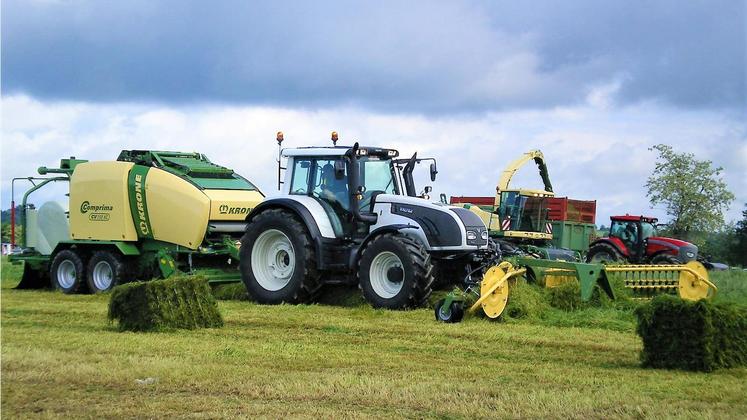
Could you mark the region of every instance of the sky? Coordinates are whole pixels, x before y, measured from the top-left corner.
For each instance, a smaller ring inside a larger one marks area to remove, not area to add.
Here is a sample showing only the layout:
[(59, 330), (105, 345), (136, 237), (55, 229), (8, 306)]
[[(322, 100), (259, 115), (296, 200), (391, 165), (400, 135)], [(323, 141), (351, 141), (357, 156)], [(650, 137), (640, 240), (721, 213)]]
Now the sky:
[[(275, 188), (276, 131), (284, 131), (287, 146), (329, 145), (329, 132), (338, 130), (342, 142), (397, 148), (404, 155), (434, 156), (438, 161), (439, 176), (433, 186), (435, 194), (491, 196), (505, 164), (532, 148), (543, 150), (557, 195), (597, 201), (597, 223), (608, 223), (610, 214), (643, 213), (667, 219), (662, 207), (650, 208), (644, 186), (657, 158), (650, 146), (662, 142), (723, 167), (723, 178), (736, 196), (726, 220), (738, 220), (747, 200), (747, 5), (746, 1), (544, 1), (522, 2), (494, 1), (314, 1), (123, 1), (5, 0), (0, 11), (2, 126), (0, 205), (9, 207), (11, 178), (33, 175), (39, 165), (56, 165), (63, 156), (97, 160), (114, 159), (123, 148), (200, 151), (216, 162), (233, 168), (271, 195)], [(514, 177), (514, 186), (542, 187), (535, 167), (529, 164)], [(37, 195), (41, 202), (60, 192), (54, 191)], [(426, 185), (426, 167), (420, 170), (419, 185)]]

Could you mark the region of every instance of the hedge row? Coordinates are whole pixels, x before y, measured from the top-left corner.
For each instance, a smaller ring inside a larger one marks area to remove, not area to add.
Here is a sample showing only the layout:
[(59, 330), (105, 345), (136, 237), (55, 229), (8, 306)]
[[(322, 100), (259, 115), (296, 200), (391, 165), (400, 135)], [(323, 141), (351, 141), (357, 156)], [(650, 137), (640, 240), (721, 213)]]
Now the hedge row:
[(724, 303), (716, 304), (703, 300), (695, 302), (685, 301), (675, 296), (663, 295), (655, 298), (647, 305), (639, 307), (636, 311), (638, 322), (637, 332), (643, 340), (643, 349), (641, 353), (641, 360), (644, 367), (677, 369), (708, 372), (716, 369), (747, 365), (747, 308)]
[(109, 305), (109, 319), (118, 321), (120, 330), (139, 331), (148, 331), (177, 328), (190, 329), (206, 327), (219, 327), (223, 325), (223, 320), (206, 278), (201, 276), (178, 276), (163, 280), (156, 280), (148, 282), (134, 282), (115, 287), (112, 292)]

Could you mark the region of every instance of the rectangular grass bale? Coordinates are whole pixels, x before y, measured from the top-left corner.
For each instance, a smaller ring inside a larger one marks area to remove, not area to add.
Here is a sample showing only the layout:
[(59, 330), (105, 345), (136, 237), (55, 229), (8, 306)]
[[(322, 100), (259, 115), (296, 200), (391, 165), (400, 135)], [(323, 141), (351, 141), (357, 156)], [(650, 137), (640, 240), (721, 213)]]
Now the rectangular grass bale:
[(747, 309), (730, 304), (714, 304), (705, 300), (694, 302), (686, 301), (674, 296), (664, 295), (655, 298), (647, 305), (639, 307), (636, 312), (638, 320), (637, 333), (641, 336), (643, 343), (641, 358), (643, 367), (678, 369), (709, 372), (719, 368), (741, 366), (747, 365)]
[(199, 276), (178, 276), (163, 280), (156, 280), (148, 282), (134, 282), (115, 287), (112, 292), (109, 307), (109, 319), (118, 321), (120, 330), (139, 331), (148, 331), (179, 328), (190, 329), (223, 326), (223, 320), (206, 278)]

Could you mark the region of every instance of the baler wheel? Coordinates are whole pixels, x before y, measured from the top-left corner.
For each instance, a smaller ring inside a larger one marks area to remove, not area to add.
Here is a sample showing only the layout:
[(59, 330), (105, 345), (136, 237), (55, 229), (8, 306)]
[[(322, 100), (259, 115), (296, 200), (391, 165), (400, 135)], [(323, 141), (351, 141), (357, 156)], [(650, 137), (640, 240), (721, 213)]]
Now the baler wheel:
[(56, 254), (52, 261), (50, 268), (50, 278), (54, 287), (66, 294), (72, 294), (80, 292), (84, 284), (85, 273), (83, 261), (76, 251), (67, 249)]
[(93, 293), (100, 293), (108, 291), (114, 287), (126, 281), (126, 267), (122, 257), (117, 254), (107, 251), (95, 251), (92, 256), (87, 267), (87, 274), (86, 279), (89, 290)]

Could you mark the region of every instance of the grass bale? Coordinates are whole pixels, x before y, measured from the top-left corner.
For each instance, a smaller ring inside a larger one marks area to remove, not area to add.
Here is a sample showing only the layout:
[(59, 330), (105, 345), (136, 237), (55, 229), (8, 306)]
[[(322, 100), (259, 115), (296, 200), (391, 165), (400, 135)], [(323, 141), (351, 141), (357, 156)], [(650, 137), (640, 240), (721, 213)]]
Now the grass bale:
[(134, 282), (115, 287), (112, 292), (109, 307), (109, 319), (118, 321), (120, 330), (137, 331), (148, 331), (174, 329), (193, 329), (207, 327), (219, 327), (224, 324), (215, 299), (212, 294), (206, 278), (201, 276), (178, 276), (163, 280), (156, 280), (148, 282)]
[(663, 295), (655, 298), (648, 304), (640, 307), (635, 311), (638, 320), (637, 333), (642, 337), (643, 345), (641, 360), (643, 367), (677, 369), (709, 372), (716, 369), (740, 366), (747, 366), (747, 308), (731, 304), (715, 304), (705, 300), (695, 302), (685, 301), (675, 296)]

